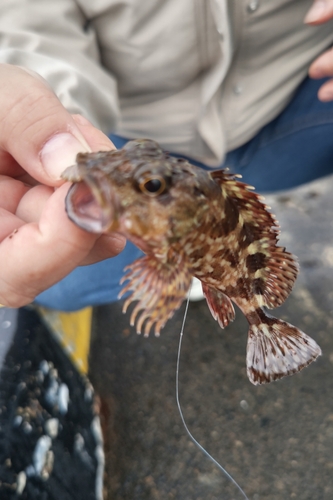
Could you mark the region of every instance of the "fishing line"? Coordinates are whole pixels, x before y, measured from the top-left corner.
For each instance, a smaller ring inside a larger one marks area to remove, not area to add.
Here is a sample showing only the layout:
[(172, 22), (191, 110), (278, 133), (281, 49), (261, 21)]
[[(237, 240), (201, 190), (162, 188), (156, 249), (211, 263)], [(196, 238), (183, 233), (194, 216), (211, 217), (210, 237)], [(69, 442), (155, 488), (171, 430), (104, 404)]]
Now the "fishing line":
[(184, 331), (185, 323), (188, 311), (189, 303), (189, 294), (186, 303), (186, 307), (181, 328), (180, 335), (178, 350), (176, 372), (176, 400), (178, 409), (182, 422), (187, 433), (196, 446), (208, 457), (237, 488), (244, 498), (245, 500), (249, 500), (247, 496), (243, 490), (240, 486), (236, 481), (218, 461), (196, 440), (190, 431), (186, 423), (180, 403), (179, 396), (179, 377), (180, 359), (181, 349)]

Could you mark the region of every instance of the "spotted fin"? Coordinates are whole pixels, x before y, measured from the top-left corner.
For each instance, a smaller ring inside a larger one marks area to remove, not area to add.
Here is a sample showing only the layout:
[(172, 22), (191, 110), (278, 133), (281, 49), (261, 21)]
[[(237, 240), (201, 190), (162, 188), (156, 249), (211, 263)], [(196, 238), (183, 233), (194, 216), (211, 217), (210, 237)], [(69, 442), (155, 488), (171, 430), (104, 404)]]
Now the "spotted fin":
[(240, 250), (244, 252), (248, 274), (253, 284), (253, 291), (262, 307), (273, 308), (277, 307), (283, 303), (290, 293), (298, 273), (298, 265), (296, 257), (289, 253), (282, 247), (277, 246), (279, 231), (279, 225), (275, 217), (263, 202), (263, 198), (254, 192), (250, 186), (237, 180), (235, 176), (224, 171), (217, 171), (210, 174), (221, 187), (223, 196), (228, 207), (228, 211), (233, 213), (235, 219), (235, 212), (238, 217), (238, 242)]
[(158, 335), (168, 319), (173, 316), (174, 312), (178, 309), (185, 298), (191, 282), (191, 276), (186, 267), (179, 261), (177, 268), (174, 264), (164, 263), (150, 256), (146, 255), (125, 268), (126, 274), (122, 279), (121, 284), (128, 280), (129, 282), (122, 290), (118, 297), (120, 298), (127, 292), (131, 291), (132, 293), (125, 302), (123, 308), (124, 313), (133, 301), (138, 301), (132, 312), (130, 320), (130, 324), (136, 327), (137, 333), (143, 332), (146, 337), (153, 327), (155, 335)]
[(235, 313), (233, 305), (229, 297), (220, 291), (208, 286), (209, 285), (202, 284), (202, 289), (211, 313), (214, 319), (218, 321), (218, 323), (222, 329), (228, 325), (230, 321), (233, 321), (235, 317)]
[(313, 339), (289, 323), (270, 317), (266, 320), (268, 322), (250, 326), (247, 347), (247, 373), (250, 380), (254, 385), (264, 384), (284, 377), (295, 373), (307, 366), (321, 354), (321, 349)]
[[(253, 291), (256, 295), (259, 303), (262, 307), (266, 307), (270, 309), (280, 306), (286, 299), (289, 295), (292, 289), (298, 273), (298, 264), (295, 256), (286, 251), (284, 247), (279, 247), (264, 249), (261, 248), (261, 242), (253, 244), (253, 254), (248, 256), (247, 261), (250, 271), (252, 268), (253, 280)], [(255, 259), (262, 262), (257, 264), (254, 264)]]

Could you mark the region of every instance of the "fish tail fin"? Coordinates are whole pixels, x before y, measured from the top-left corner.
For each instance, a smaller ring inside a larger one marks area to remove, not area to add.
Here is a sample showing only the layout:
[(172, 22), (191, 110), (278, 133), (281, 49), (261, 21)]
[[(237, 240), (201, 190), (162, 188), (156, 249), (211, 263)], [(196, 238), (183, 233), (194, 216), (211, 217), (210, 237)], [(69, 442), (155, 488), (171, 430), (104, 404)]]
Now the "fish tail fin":
[(270, 382), (298, 372), (315, 360), (321, 353), (321, 349), (313, 339), (294, 326), (284, 321), (271, 317), (266, 316), (260, 324), (251, 324), (249, 331), (247, 349), (247, 373), (250, 380), (254, 385), (257, 385)]

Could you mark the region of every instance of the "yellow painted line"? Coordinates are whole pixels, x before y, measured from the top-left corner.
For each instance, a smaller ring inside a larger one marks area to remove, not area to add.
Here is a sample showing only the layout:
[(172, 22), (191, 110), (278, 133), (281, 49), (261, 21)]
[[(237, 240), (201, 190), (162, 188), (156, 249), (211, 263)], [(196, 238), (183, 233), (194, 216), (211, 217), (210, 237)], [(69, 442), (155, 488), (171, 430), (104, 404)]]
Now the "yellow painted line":
[(48, 326), (72, 361), (81, 373), (87, 374), (88, 370), (88, 361), (90, 345), (92, 316), (93, 308), (88, 307), (79, 311), (67, 313), (53, 310), (38, 306), (37, 309), (45, 322)]

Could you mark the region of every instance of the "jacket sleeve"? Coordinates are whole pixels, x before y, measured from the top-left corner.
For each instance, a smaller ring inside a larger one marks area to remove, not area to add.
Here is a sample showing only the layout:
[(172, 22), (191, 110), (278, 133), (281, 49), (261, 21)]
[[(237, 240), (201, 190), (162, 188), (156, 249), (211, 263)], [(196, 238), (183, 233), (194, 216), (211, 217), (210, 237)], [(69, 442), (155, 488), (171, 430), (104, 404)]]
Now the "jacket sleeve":
[(72, 113), (80, 113), (87, 117), (93, 124), (108, 133), (115, 129), (118, 113), (118, 105), (116, 81), (107, 71), (102, 68), (96, 35), (91, 24), (74, 0), (0, 0), (0, 61), (25, 67), (37, 72), (46, 79), (66, 108)]

